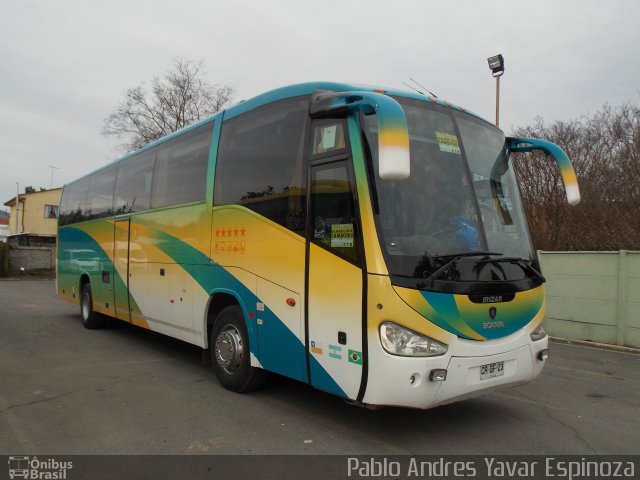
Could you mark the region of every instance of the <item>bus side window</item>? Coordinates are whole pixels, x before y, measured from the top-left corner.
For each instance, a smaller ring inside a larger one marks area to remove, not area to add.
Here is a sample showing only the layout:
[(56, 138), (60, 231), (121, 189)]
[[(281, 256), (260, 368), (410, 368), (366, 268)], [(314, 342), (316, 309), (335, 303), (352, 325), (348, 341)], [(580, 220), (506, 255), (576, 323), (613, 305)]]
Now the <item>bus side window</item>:
[(157, 147), (156, 162), (153, 181), (153, 191), (151, 197), (151, 208), (175, 205), (204, 200), (206, 195), (207, 170), (213, 123), (210, 122), (191, 131), (181, 136), (168, 141)]
[(269, 104), (226, 121), (222, 125), (216, 166), (214, 190), (214, 205), (241, 205), (300, 235), (304, 235), (306, 226), (305, 212), (306, 208), (305, 142), (306, 138), (306, 124), (308, 117), (308, 97), (297, 97)]
[(104, 170), (92, 175), (89, 190), (89, 194), (87, 200), (87, 215), (90, 219), (107, 217), (113, 215), (113, 198), (117, 169), (113, 167)]
[(353, 186), (350, 181), (346, 161), (314, 167), (312, 171), (311, 186), (311, 204), (314, 226), (312, 241), (327, 248), (337, 254), (354, 262), (358, 261), (359, 239), (356, 221), (357, 216), (355, 210), (353, 195)]
[(152, 178), (155, 161), (155, 148), (138, 154), (130, 158), (119, 164), (114, 199), (114, 207), (116, 215), (142, 211), (150, 208), (151, 190)]
[(61, 200), (60, 223), (61, 226), (80, 222), (88, 219), (87, 210), (87, 193), (89, 189), (90, 182), (90, 178), (84, 178), (65, 186)]

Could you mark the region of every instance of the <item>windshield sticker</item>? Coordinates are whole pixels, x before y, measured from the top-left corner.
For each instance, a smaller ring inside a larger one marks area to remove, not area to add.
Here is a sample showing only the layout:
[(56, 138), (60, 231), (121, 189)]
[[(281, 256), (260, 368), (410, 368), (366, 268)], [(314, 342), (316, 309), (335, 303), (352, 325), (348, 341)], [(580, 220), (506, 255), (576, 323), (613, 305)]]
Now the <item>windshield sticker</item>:
[(326, 150), (330, 150), (336, 147), (336, 135), (337, 125), (333, 125), (322, 128), (322, 147)]
[(332, 224), (331, 227), (331, 247), (354, 247), (354, 229), (353, 224)]
[(461, 153), (457, 136), (450, 134), (436, 131), (436, 137), (441, 151), (460, 155)]

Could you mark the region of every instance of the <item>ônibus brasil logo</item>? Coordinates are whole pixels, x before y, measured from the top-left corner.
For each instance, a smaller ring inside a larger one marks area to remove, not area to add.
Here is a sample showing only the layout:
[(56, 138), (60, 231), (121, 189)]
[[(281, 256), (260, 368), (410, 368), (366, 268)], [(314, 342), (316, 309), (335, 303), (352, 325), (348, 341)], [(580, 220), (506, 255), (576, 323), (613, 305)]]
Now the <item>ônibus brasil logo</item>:
[(43, 480), (63, 480), (67, 479), (67, 472), (73, 468), (72, 462), (68, 461), (60, 461), (50, 458), (44, 460), (40, 460), (36, 457), (20, 456), (10, 456), (8, 460), (9, 477), (11, 480), (20, 478), (24, 479)]

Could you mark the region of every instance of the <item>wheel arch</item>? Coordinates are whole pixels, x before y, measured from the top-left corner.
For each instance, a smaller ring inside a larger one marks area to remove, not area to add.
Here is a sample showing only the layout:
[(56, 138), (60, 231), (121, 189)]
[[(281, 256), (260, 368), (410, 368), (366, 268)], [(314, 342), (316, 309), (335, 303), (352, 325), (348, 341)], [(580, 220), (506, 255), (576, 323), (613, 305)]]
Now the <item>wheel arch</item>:
[(85, 285), (91, 283), (89, 274), (85, 272), (80, 275), (79, 284), (79, 293), (80, 297), (82, 295), (82, 291)]
[(247, 320), (250, 316), (244, 301), (234, 291), (226, 289), (219, 289), (211, 292), (205, 315), (205, 324), (203, 330), (206, 334), (204, 339), (205, 349), (209, 349), (209, 341), (212, 327), (216, 317), (225, 307), (233, 305), (239, 306), (242, 312), (249, 338), (250, 348), (254, 345), (253, 338), (255, 331), (252, 324)]

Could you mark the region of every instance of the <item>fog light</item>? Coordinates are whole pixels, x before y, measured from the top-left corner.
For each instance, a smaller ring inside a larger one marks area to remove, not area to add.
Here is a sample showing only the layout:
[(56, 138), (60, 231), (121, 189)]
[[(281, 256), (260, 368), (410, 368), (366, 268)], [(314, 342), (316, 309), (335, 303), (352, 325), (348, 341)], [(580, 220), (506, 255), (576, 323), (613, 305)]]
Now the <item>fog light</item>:
[(547, 360), (549, 357), (549, 349), (546, 349), (539, 351), (537, 356), (538, 360), (543, 361)]
[(430, 381), (434, 382), (441, 381), (445, 381), (447, 376), (447, 370), (445, 369), (432, 369), (429, 376)]

